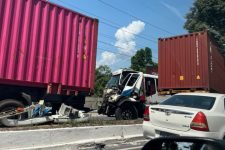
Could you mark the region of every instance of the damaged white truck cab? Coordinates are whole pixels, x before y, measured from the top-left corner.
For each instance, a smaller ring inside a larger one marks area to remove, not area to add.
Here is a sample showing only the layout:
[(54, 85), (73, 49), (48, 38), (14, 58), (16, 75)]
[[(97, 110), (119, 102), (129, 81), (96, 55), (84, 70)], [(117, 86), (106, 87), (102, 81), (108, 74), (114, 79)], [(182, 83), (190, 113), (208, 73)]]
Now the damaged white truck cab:
[(108, 115), (108, 116), (115, 115), (116, 119), (122, 119), (126, 120), (131, 119), (135, 119), (139, 117), (142, 117), (144, 109), (146, 104), (155, 103), (159, 102), (164, 99), (159, 97), (157, 90), (158, 76), (154, 75), (144, 74), (141, 72), (134, 71), (129, 69), (121, 69), (112, 73), (112, 77), (111, 78), (108, 82), (104, 91), (103, 100), (100, 106), (99, 105), (98, 113)]

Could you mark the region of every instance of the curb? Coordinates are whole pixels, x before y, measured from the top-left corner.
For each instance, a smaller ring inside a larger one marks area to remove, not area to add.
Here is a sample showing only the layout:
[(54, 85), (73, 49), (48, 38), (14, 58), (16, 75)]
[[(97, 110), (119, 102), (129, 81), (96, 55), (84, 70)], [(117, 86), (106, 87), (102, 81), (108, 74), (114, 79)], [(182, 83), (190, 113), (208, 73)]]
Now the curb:
[(134, 125), (117, 125), (105, 126), (83, 127), (66, 128), (54, 129), (43, 129), (37, 130), (15, 131), (4, 131), (0, 132), (0, 143), (1, 147), (0, 150), (11, 149), (23, 150), (28, 149), (57, 149), (55, 148), (62, 149), (75, 149), (76, 145), (83, 143), (103, 141), (104, 140), (119, 139), (135, 137), (141, 136), (143, 135), (142, 124), (138, 124)]
[(132, 138), (143, 137), (142, 133), (141, 135), (137, 135), (124, 137), (118, 137), (104, 138), (88, 140), (85, 140), (76, 142), (61, 144), (57, 144), (49, 146), (41, 146), (33, 147), (19, 148), (13, 149), (16, 150), (60, 150), (64, 149), (69, 150), (76, 150), (78, 149), (80, 145), (90, 143), (99, 143), (110, 140), (121, 140), (128, 139)]

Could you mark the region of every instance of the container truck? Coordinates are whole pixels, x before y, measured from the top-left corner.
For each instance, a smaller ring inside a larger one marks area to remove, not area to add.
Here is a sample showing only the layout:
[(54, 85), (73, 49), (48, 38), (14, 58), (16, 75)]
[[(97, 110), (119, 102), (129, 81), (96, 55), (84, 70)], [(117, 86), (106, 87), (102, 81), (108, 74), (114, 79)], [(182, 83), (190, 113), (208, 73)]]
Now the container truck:
[(180, 92), (193, 92), (197, 91), (208, 92), (212, 92), (225, 93), (225, 61), (224, 56), (219, 52), (221, 51), (217, 45), (209, 35), (206, 31), (200, 32), (183, 35), (166, 38), (160, 38), (158, 41), (158, 63), (159, 85), (159, 94), (174, 94)]
[(44, 0), (0, 0), (0, 111), (4, 111), (10, 109), (18, 107), (23, 107), (41, 99), (51, 104), (53, 109), (53, 114), (57, 110), (62, 103), (76, 107), (82, 107), (84, 104), (85, 96), (92, 93), (94, 85), (94, 79), (96, 63), (97, 34), (98, 32), (98, 20), (49, 2)]

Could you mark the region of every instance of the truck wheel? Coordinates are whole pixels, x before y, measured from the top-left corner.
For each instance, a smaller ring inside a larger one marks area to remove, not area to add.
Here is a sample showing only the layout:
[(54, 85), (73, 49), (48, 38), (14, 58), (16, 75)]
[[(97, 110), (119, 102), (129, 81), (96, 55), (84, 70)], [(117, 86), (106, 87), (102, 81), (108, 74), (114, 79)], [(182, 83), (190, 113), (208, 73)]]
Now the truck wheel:
[(116, 120), (127, 120), (136, 119), (138, 118), (138, 114), (136, 109), (133, 105), (129, 104), (125, 104), (123, 105), (120, 107), (119, 107), (115, 110), (115, 114)]
[[(18, 108), (19, 107), (24, 107), (24, 105), (20, 102), (16, 100), (10, 99), (5, 99), (7, 100), (0, 101), (0, 112), (3, 112)], [(24, 115), (17, 115), (19, 116), (12, 117), (8, 117), (8, 119), (14, 119), (18, 120), (19, 119), (23, 119), (24, 117)], [(6, 126), (2, 121), (1, 123)]]
[(100, 114), (103, 114), (104, 112), (102, 107), (99, 107), (97, 111), (99, 115)]
[(116, 120), (122, 120), (122, 109), (119, 107), (115, 110), (115, 114)]

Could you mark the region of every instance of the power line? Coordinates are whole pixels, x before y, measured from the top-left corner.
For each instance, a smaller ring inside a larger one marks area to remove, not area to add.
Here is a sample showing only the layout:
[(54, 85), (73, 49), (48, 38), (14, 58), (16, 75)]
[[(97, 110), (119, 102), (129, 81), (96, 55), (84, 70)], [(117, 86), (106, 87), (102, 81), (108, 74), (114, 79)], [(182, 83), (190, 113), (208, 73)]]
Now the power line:
[[(98, 18), (102, 18), (100, 19), (105, 20), (105, 21), (100, 21), (100, 23), (104, 24), (113, 28), (117, 29), (121, 28), (121, 25), (119, 25), (115, 23), (110, 20), (107, 19), (103, 17), (101, 17), (97, 15), (92, 13), (79, 8), (76, 6), (70, 3), (65, 3), (65, 2), (61, 0), (56, 0), (59, 1), (62, 3), (64, 3), (64, 4), (73, 6), (75, 9), (79, 10), (92, 15)], [(136, 34), (130, 31), (124, 30), (123, 30), (124, 32), (132, 34), (139, 38), (143, 39), (147, 41), (154, 42), (152, 43), (157, 43), (157, 41), (150, 39), (148, 37), (141, 35)], [(110, 23), (107, 23), (108, 21)], [(106, 20), (107, 22), (105, 22)]]
[(118, 66), (119, 63), (128, 61), (129, 59), (129, 63), (131, 58), (126, 58), (128, 59), (124, 59), (117, 62), (113, 64), (115, 66), (113, 67)]
[[(128, 50), (122, 47), (113, 45), (113, 44), (102, 41), (98, 40), (98, 42), (106, 45), (116, 47), (124, 50)], [(129, 56), (128, 54), (127, 56)], [(132, 57), (131, 55), (130, 57)]]
[[(117, 46), (116, 46), (112, 44), (102, 41), (98, 40), (98, 42), (106, 45), (113, 46), (114, 48), (114, 46), (125, 50), (127, 49)], [(107, 51), (112, 52), (113, 53), (122, 55), (130, 57), (133, 57), (131, 55), (127, 55), (127, 54), (115, 52), (114, 51), (104, 50)], [(153, 59), (154, 57), (157, 61), (159, 59), (156, 57), (152, 56)]]
[[(125, 48), (118, 46), (116, 46), (110, 43), (106, 43), (108, 42), (98, 40), (98, 42), (103, 44), (115, 47), (126, 50)], [(151, 57), (154, 58), (158, 60), (158, 58), (153, 56)], [(138, 47), (138, 49), (143, 49), (140, 47)], [(105, 35), (109, 38), (111, 37), (109, 36)], [(143, 46), (143, 48), (145, 47), (147, 46)]]
[(110, 53), (118, 54), (122, 56), (125, 56), (131, 58), (132, 56), (133, 55), (129, 55), (122, 53), (116, 52), (109, 50), (108, 50), (101, 48), (98, 47), (98, 50), (103, 51), (112, 52)]
[(112, 39), (116, 38), (114, 37), (110, 35), (109, 35), (99, 32), (99, 36), (100, 35), (107, 38)]
[(114, 45), (110, 43), (106, 43), (108, 42), (98, 40), (98, 42), (106, 45), (116, 47), (124, 50), (128, 50), (124, 48), (119, 46)]
[[(124, 32), (135, 35), (135, 36), (143, 39), (147, 41), (149, 41), (155, 44), (157, 43), (157, 41), (150, 39), (142, 35), (139, 35), (134, 33), (127, 30), (123, 30)], [(115, 26), (113, 25), (103, 21), (100, 22), (102, 23), (116, 29), (120, 28), (121, 27)]]
[[(112, 51), (103, 49), (102, 48), (98, 48), (98, 50), (103, 51), (112, 52), (110, 53), (118, 54), (122, 56), (124, 56), (128, 58), (122, 59), (117, 60), (117, 62), (110, 65), (108, 66), (113, 66), (111, 65), (115, 66), (119, 66), (117, 65), (116, 64), (130, 60), (132, 56), (131, 56), (124, 54)], [(128, 56), (129, 57), (127, 57), (127, 56)]]
[(127, 15), (139, 20), (143, 21), (144, 22), (148, 25), (159, 30), (163, 31), (172, 35), (174, 34), (172, 33), (171, 32), (167, 30), (152, 24), (147, 21), (146, 21), (131, 14), (127, 12), (112, 5), (101, 0), (98, 0), (99, 2), (103, 4), (116, 10)]
[[(126, 61), (130, 60), (132, 56), (131, 56), (124, 54), (112, 51), (101, 48), (98, 47), (97, 49), (100, 51), (104, 51), (102, 52), (106, 51), (111, 53), (118, 54), (122, 56), (125, 56), (128, 58), (122, 59), (117, 60), (117, 62), (110, 65), (109, 66), (115, 65), (113, 66), (119, 66), (114, 64), (116, 64)], [(154, 58), (153, 55), (152, 58)], [(127, 57), (127, 56), (128, 56), (129, 57)], [(158, 60), (158, 59), (157, 58), (157, 60)]]
[[(145, 4), (140, 6), (143, 6), (149, 10), (152, 10), (152, 12), (158, 13), (160, 12), (158, 12), (154, 9), (148, 5), (149, 4), (145, 2), (147, 1), (143, 0), (141, 1), (143, 2), (138, 4), (143, 4), (143, 3)], [(172, 18), (174, 21), (174, 17), (166, 16), (165, 14), (161, 13), (160, 13), (160, 16), (166, 19), (172, 23), (174, 23), (176, 22), (171, 20)], [(168, 18), (169, 18), (169, 19), (168, 20)]]
[[(114, 37), (103, 33), (99, 33), (99, 35), (102, 35), (100, 36), (105, 37), (109, 39), (114, 40)], [(137, 44), (138, 47), (137, 48), (139, 49), (147, 47), (146, 45), (141, 44)]]
[(62, 3), (73, 6), (75, 9), (79, 10), (94, 16), (98, 18), (100, 18), (107, 21), (112, 23), (113, 24), (117, 26), (118, 26), (120, 25), (116, 23), (111, 21), (112, 20), (109, 20), (103, 17), (101, 17), (95, 14), (88, 11), (82, 9), (76, 6), (71, 3), (67, 3), (61, 0), (56, 0), (59, 1)]
[[(110, 66), (114, 65), (114, 67), (116, 63), (117, 64), (121, 62), (122, 61), (127, 61), (131, 59), (131, 57), (129, 57), (125, 56), (127, 55), (121, 54), (120, 55), (128, 57), (125, 59), (121, 59), (117, 60), (117, 62), (110, 65), (108, 66)], [(105, 51), (113, 53), (118, 54), (118, 53), (111, 51), (99, 48), (97, 49), (100, 51)], [(117, 65), (116, 64), (116, 66), (117, 66)]]

